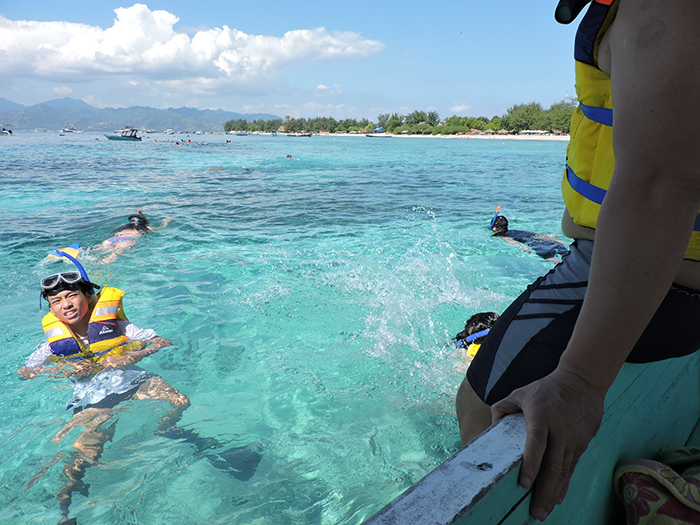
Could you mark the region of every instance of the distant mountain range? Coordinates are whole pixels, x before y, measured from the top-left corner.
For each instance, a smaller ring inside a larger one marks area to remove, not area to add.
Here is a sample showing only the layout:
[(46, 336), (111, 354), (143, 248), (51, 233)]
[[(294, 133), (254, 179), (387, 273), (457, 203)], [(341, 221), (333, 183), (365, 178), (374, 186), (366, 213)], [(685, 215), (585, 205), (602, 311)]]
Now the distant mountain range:
[(73, 99), (68, 97), (49, 101), (30, 106), (25, 106), (0, 97), (0, 125), (13, 130), (32, 130), (36, 129), (57, 130), (71, 126), (78, 130), (91, 131), (110, 131), (122, 128), (127, 125), (143, 130), (163, 131), (169, 129), (176, 131), (223, 131), (223, 126), (226, 121), (243, 119), (247, 121), (280, 119), (281, 117), (269, 114), (244, 114), (219, 110), (202, 110), (186, 107), (162, 109), (140, 106), (134, 106), (127, 108), (96, 108), (80, 100)]

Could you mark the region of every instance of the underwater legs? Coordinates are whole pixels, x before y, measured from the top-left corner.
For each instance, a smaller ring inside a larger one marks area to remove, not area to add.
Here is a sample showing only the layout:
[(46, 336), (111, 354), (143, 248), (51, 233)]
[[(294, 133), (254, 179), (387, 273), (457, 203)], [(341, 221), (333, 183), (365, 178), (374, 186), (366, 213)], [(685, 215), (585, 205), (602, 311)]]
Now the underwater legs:
[(87, 495), (88, 486), (82, 480), (88, 467), (97, 463), (106, 442), (111, 440), (114, 435), (114, 423), (104, 430), (97, 429), (112, 417), (108, 410), (102, 409), (89, 408), (73, 416), (72, 420), (51, 440), (57, 442), (76, 426), (85, 426), (85, 430), (80, 434), (73, 444), (73, 447), (78, 453), (72, 463), (67, 463), (64, 467), (64, 473), (68, 479), (57, 493), (62, 517), (58, 523), (62, 525), (76, 524), (75, 518), (69, 519), (68, 514), (73, 492), (77, 491)]

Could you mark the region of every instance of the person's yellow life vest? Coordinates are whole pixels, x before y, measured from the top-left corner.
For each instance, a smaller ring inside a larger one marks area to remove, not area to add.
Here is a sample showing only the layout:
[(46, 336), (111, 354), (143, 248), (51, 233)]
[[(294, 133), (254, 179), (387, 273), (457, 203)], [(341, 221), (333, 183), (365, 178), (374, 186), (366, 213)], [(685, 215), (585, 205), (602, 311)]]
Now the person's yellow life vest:
[[(572, 115), (570, 143), (567, 150), (567, 162), (562, 183), (562, 191), (567, 210), (575, 223), (588, 228), (596, 228), (600, 208), (613, 176), (615, 165), (613, 145), (613, 106), (610, 76), (598, 69), (597, 64), (598, 48), (603, 35), (615, 18), (620, 0), (593, 0), (577, 31), (575, 49), (575, 60), (576, 88), (579, 105)], [(700, 261), (700, 214), (683, 258)]]
[(112, 350), (119, 349), (119, 355), (129, 350), (127, 343), (128, 337), (121, 333), (117, 323), (118, 320), (127, 320), (122, 308), (122, 299), (125, 292), (105, 285), (99, 293), (88, 323), (88, 335), (89, 347), (85, 347), (83, 343), (77, 338), (66, 324), (50, 312), (42, 320), (43, 328), (49, 344), (53, 361), (91, 359), (98, 362), (107, 357)]

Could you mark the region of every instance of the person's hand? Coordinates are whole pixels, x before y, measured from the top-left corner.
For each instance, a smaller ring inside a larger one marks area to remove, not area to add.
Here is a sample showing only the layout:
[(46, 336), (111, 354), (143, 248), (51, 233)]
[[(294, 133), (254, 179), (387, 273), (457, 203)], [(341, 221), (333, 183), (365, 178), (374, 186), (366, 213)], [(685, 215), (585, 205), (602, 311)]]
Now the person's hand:
[(79, 377), (83, 377), (92, 375), (98, 371), (99, 371), (98, 365), (88, 360), (81, 360), (73, 362), (57, 364), (56, 368), (50, 372), (49, 376), (56, 378), (67, 378), (75, 375)]
[(22, 366), (17, 372), (20, 376), (19, 380), (26, 380), (31, 379), (35, 377), (41, 373), (45, 369), (42, 367), (32, 367)]
[(556, 505), (562, 502), (567, 491), (570, 478), (580, 457), (599, 428), (602, 419), (604, 394), (575, 374), (558, 368), (554, 372), (540, 380), (512, 392), (510, 396), (493, 405), (491, 410), (494, 423), (506, 415), (522, 411), (526, 421), (527, 435), (519, 481), (524, 488), (529, 488), (536, 479), (530, 509), (531, 516), (543, 521)]

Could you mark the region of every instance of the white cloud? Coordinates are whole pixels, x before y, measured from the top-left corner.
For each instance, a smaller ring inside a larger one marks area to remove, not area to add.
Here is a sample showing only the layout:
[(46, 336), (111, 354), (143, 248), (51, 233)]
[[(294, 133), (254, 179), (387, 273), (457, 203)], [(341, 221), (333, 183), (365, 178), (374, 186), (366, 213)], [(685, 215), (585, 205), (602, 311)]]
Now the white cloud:
[(57, 95), (63, 96), (67, 96), (73, 93), (73, 89), (65, 85), (60, 85), (62, 86), (58, 86), (54, 87), (52, 91)]
[(259, 104), (250, 104), (242, 106), (241, 109), (246, 113), (257, 113), (264, 112), (265, 110), (265, 103), (261, 103)]
[(468, 110), (472, 107), (465, 103), (460, 103), (450, 108), (450, 111), (454, 112), (456, 115), (456, 113), (460, 113)]
[(316, 87), (315, 93), (314, 91), (315, 96), (320, 97), (332, 97), (342, 95), (344, 91), (341, 85), (335, 84), (330, 88), (325, 85), (321, 84)]
[(197, 96), (220, 92), (243, 94), (274, 89), (286, 69), (316, 62), (336, 62), (362, 59), (382, 51), (385, 46), (382, 42), (365, 38), (354, 32), (329, 32), (324, 28), (291, 30), (280, 37), (252, 35), (227, 27), (197, 30), (192, 37), (174, 30), (179, 17), (164, 10), (150, 10), (145, 4), (136, 4), (130, 7), (115, 9), (116, 19), (110, 28), (63, 22), (14, 21), (0, 16), (0, 74), (29, 78), (39, 78), (64, 83), (67, 79), (78, 81), (122, 75), (154, 80), (167, 90)]

